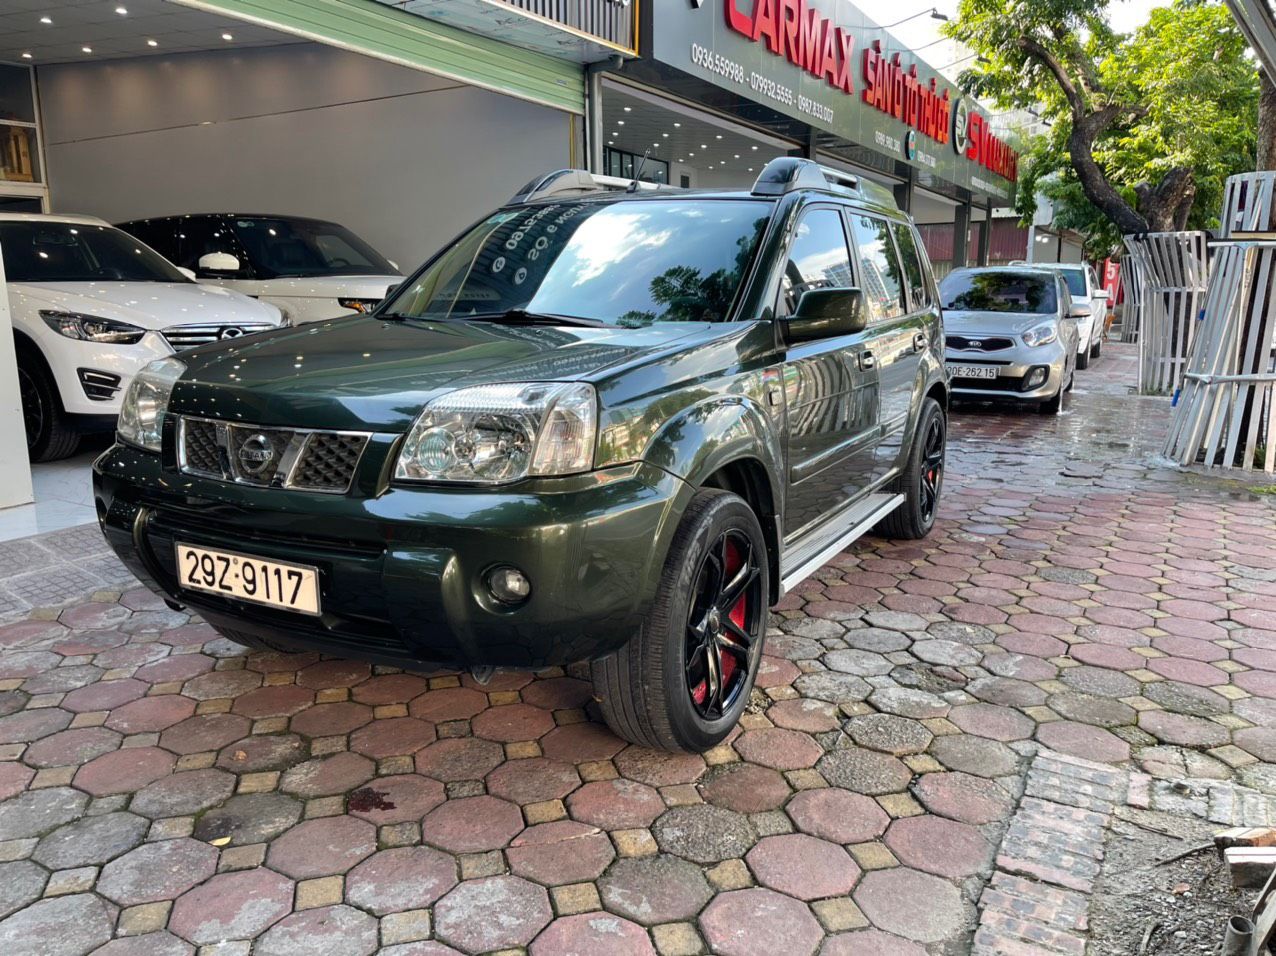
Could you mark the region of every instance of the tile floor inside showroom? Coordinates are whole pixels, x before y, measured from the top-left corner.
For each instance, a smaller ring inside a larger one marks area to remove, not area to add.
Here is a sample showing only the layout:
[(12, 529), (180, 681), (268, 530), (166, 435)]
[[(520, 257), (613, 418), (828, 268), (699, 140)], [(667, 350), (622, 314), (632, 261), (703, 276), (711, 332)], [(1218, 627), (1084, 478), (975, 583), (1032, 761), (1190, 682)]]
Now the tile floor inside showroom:
[(592, 717), (588, 687), (574, 671), (500, 675), (483, 687), (464, 674), (419, 675), (314, 655), (249, 654), (128, 582), (92, 526), (0, 545), (0, 679), (0, 954), (239, 955), (516, 953), (914, 956), (971, 952), (1080, 953), (1105, 822), (1118, 806), (1148, 800), (1162, 778), (1188, 772), (1276, 794), (1276, 503), (1231, 482), (1161, 469), (1154, 458), (1167, 413), (1166, 400), (1131, 398), (1132, 350), (1109, 345), (1062, 417), (977, 408), (954, 414), (942, 520), (925, 542), (862, 541), (788, 596), (777, 611), (753, 705), (735, 737), (705, 756), (669, 756), (623, 745)]
[(95, 436), (84, 441), (79, 451), (72, 457), (61, 461), (32, 464), (33, 503), (16, 507), (0, 509), (0, 542), (69, 528), (96, 521), (95, 511), (89, 479), (91, 463), (110, 443), (107, 436)]

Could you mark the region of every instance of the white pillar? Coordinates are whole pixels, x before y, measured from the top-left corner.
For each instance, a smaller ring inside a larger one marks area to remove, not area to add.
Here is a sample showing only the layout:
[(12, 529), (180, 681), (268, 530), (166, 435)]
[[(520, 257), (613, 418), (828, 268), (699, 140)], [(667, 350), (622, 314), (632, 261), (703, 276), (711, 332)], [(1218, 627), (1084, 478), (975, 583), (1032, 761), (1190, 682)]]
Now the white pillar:
[(32, 503), (33, 490), (17, 376), (17, 367), (8, 297), (2, 257), (0, 257), (0, 508)]

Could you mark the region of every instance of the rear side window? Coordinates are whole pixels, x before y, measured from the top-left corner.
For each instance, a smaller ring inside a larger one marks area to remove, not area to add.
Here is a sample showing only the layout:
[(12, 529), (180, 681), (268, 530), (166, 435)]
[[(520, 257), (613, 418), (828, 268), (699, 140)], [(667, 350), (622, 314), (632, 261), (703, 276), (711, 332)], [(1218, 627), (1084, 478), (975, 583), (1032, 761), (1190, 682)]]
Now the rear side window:
[(912, 309), (916, 311), (929, 307), (932, 303), (929, 284), (926, 280), (912, 229), (905, 224), (895, 223), (894, 231), (903, 268), (903, 275), (907, 286)]
[(854, 287), (851, 263), (842, 216), (837, 210), (825, 207), (818, 207), (805, 212), (800, 220), (791, 246), (782, 281), (779, 314), (785, 316), (795, 314), (798, 303), (805, 292), (814, 289)]
[(889, 223), (883, 219), (853, 213), (850, 218), (852, 230), (858, 252), (861, 287), (871, 320), (885, 320), (903, 315), (907, 309), (901, 265), (895, 251)]
[(176, 262), (179, 252), (174, 221), (170, 219), (156, 219), (124, 224), (121, 228), (126, 232), (134, 236), (172, 262)]

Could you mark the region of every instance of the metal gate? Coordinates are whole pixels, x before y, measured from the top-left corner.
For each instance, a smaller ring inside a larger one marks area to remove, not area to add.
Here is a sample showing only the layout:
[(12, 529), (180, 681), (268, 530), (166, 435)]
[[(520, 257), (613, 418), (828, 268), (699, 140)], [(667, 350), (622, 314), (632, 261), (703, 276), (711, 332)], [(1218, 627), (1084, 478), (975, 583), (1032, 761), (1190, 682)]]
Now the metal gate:
[(1186, 369), (1195, 330), (1208, 283), (1209, 265), (1206, 232), (1166, 232), (1125, 237), (1126, 246), (1135, 262), (1139, 286), (1138, 344), (1140, 356), (1138, 382), (1139, 391), (1148, 394), (1169, 394), (1177, 388)]

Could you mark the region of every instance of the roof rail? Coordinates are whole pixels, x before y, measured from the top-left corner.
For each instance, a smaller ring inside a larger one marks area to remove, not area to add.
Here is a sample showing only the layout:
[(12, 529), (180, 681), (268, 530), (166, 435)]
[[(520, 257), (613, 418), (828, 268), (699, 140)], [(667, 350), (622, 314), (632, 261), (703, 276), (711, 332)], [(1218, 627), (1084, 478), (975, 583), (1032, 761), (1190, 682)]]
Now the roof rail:
[(758, 177), (752, 190), (753, 195), (778, 196), (799, 189), (817, 189), (854, 196), (893, 208), (898, 208), (893, 192), (887, 188), (869, 180), (863, 180), (857, 175), (822, 165), (810, 159), (795, 157), (779, 157), (768, 162)]
[(523, 187), (508, 201), (507, 206), (545, 198), (552, 195), (582, 195), (599, 192), (651, 190), (675, 188), (661, 184), (596, 174), (580, 169), (561, 169), (534, 179)]

